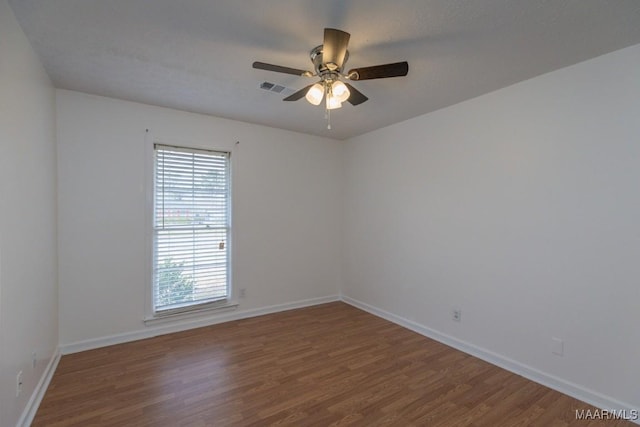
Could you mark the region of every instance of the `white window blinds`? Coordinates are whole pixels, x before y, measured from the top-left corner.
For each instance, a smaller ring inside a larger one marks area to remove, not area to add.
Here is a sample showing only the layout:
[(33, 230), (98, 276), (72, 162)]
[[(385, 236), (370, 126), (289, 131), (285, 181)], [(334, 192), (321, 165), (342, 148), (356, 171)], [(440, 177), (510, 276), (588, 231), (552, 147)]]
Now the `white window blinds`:
[(154, 243), (153, 294), (154, 312), (166, 312), (228, 299), (229, 291), (229, 252), (228, 237), (230, 232), (229, 209), (229, 153), (171, 147), (155, 144), (154, 202)]

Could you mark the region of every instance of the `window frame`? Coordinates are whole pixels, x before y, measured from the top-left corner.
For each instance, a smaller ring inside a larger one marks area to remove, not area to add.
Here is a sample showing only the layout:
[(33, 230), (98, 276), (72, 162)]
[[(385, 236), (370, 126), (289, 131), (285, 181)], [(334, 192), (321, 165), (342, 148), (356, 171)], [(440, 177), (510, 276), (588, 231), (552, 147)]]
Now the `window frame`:
[[(201, 142), (169, 140), (164, 138), (155, 138), (148, 129), (145, 134), (144, 150), (145, 154), (144, 180), (145, 196), (145, 257), (146, 261), (144, 323), (150, 325), (158, 321), (169, 321), (177, 318), (199, 316), (215, 310), (234, 309), (238, 306), (234, 283), (233, 262), (235, 250), (233, 218), (234, 192), (234, 180), (238, 142), (216, 143), (205, 143)], [(228, 175), (229, 183), (227, 247), (227, 271), (228, 293), (227, 298), (215, 301), (207, 302), (171, 309), (156, 311), (154, 305), (155, 291), (154, 280), (155, 242), (154, 223), (155, 149), (156, 145), (174, 147), (178, 149), (223, 152), (228, 153)]]

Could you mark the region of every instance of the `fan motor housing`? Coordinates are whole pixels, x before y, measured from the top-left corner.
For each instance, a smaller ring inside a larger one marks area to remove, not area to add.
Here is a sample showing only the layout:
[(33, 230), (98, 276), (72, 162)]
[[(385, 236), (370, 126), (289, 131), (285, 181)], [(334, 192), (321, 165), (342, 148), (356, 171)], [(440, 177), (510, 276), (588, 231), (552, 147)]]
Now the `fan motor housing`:
[[(314, 69), (317, 74), (321, 76), (327, 73), (341, 73), (343, 68), (338, 68), (330, 67), (323, 61), (323, 45), (319, 45), (310, 51), (310, 56), (311, 60), (314, 65)], [(347, 49), (343, 62), (343, 67), (347, 61), (349, 57), (349, 52)]]

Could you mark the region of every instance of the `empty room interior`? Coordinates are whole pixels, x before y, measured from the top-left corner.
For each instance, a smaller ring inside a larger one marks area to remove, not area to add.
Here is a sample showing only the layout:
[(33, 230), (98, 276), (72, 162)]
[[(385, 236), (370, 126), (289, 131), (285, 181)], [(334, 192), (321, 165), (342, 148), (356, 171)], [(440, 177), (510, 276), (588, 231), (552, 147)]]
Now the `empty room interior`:
[(638, 0), (462, 0), (340, 1), (0, 0), (0, 426), (631, 426), (640, 424), (640, 6)]

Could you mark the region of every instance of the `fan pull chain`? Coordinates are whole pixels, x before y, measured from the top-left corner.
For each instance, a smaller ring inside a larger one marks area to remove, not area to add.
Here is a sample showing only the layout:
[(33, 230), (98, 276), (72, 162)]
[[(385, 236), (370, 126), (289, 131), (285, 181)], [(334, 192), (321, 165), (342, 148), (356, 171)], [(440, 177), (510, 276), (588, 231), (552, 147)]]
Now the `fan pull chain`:
[(327, 129), (330, 130), (331, 130), (331, 114), (329, 109), (326, 110), (327, 125)]

